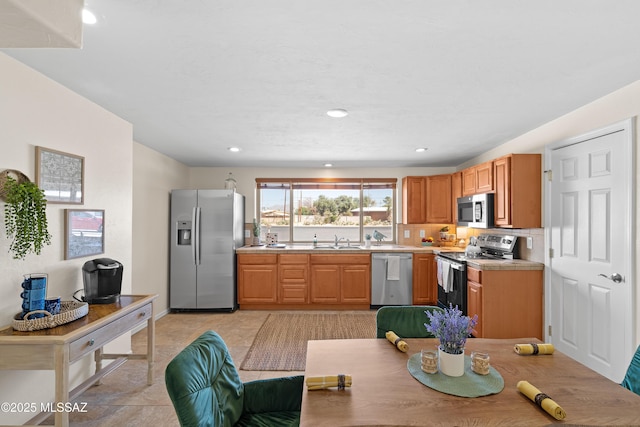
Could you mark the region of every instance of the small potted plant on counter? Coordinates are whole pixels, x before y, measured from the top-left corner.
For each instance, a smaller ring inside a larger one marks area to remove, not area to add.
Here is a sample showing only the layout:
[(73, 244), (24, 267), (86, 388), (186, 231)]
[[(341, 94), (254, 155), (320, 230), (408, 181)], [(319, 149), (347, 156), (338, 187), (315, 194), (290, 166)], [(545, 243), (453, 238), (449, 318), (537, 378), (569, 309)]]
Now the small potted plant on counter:
[(255, 218), (253, 220), (253, 240), (252, 244), (256, 246), (260, 244), (260, 222), (259, 224)]

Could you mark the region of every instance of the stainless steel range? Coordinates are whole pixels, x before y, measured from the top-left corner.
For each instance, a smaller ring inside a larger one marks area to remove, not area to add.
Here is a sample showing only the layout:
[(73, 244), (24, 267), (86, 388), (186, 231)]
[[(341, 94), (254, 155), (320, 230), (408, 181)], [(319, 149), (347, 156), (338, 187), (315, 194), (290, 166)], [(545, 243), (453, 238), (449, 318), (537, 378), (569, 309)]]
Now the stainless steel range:
[(442, 307), (457, 306), (466, 316), (467, 312), (467, 269), (466, 261), (470, 259), (518, 259), (517, 246), (517, 236), (484, 234), (477, 237), (477, 245), (480, 249), (478, 256), (468, 256), (463, 252), (441, 251), (436, 258), (438, 269), (438, 306)]

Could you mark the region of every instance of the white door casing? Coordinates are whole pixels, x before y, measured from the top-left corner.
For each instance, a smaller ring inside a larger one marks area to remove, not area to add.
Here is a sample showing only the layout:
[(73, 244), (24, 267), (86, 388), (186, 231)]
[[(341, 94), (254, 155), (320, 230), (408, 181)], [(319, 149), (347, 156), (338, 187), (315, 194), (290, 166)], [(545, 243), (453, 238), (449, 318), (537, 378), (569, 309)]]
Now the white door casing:
[(634, 288), (633, 265), (634, 255), (633, 184), (634, 132), (633, 121), (629, 119), (583, 135), (549, 145), (546, 149), (546, 163), (549, 175), (546, 201), (547, 246), (546, 297), (548, 310), (547, 321), (552, 329), (546, 331), (548, 340), (559, 350), (614, 381), (621, 382), (635, 349), (633, 341), (635, 334), (633, 320)]

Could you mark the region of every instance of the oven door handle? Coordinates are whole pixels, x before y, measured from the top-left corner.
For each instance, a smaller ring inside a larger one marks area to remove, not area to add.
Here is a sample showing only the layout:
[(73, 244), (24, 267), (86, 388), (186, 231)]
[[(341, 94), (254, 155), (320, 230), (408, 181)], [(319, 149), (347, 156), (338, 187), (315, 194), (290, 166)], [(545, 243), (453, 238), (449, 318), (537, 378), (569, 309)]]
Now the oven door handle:
[(437, 257), (437, 259), (439, 259), (443, 261), (445, 261), (450, 264), (451, 268), (456, 270), (459, 271), (465, 271), (465, 264), (463, 264), (457, 263), (448, 259), (444, 257)]
[(461, 264), (451, 263), (450, 264), (452, 269), (460, 271), (465, 271), (465, 266)]

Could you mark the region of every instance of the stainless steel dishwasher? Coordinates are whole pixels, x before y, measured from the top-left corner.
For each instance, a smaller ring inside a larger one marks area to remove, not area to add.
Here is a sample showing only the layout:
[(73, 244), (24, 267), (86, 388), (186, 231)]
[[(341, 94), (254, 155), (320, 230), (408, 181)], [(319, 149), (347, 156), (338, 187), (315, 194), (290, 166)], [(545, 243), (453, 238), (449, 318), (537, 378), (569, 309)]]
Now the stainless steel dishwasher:
[(374, 308), (387, 305), (412, 305), (412, 261), (413, 257), (412, 253), (373, 253), (371, 267), (372, 271), (371, 278), (372, 287), (371, 292), (371, 307)]

